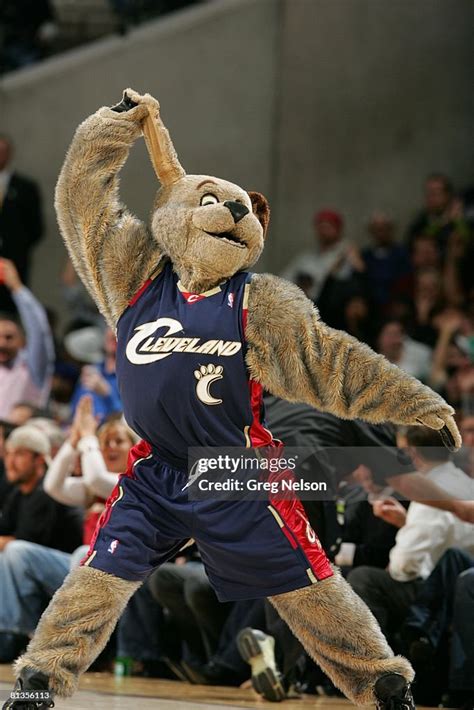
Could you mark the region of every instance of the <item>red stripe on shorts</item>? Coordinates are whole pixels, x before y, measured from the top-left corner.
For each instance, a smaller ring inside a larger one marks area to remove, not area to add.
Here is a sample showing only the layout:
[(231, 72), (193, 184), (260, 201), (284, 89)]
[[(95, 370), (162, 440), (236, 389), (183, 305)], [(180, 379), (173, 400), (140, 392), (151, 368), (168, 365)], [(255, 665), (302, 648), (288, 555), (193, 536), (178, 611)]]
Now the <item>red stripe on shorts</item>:
[(105, 527), (110, 518), (113, 506), (121, 495), (120, 483), (122, 478), (127, 477), (133, 477), (134, 473), (133, 469), (137, 462), (146, 458), (150, 455), (152, 450), (149, 443), (141, 439), (138, 443), (131, 448), (128, 455), (127, 468), (124, 474), (120, 475), (117, 483), (105, 504), (105, 508), (98, 521), (94, 532), (91, 539), (89, 548), (87, 553), (81, 561), (81, 565), (84, 565), (93, 553), (95, 544), (98, 536), (101, 529)]
[(277, 495), (270, 497), (271, 506), (277, 511), (284, 525), (283, 531), (287, 537), (291, 535), (305, 555), (313, 573), (317, 580), (321, 580), (334, 575), (329, 561), (315, 532), (310, 524), (301, 500), (295, 495), (289, 498), (282, 498)]

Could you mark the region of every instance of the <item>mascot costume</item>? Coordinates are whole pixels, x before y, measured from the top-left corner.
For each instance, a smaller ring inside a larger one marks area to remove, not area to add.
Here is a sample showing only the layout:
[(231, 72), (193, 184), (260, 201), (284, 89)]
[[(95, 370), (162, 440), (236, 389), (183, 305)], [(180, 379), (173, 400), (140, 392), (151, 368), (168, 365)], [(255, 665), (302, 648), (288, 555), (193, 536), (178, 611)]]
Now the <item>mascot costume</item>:
[[(441, 397), (350, 336), (326, 326), (300, 288), (272, 275), (248, 273), (263, 250), (270, 210), (264, 196), (208, 175), (187, 175), (180, 164), (155, 98), (127, 90), (119, 106), (100, 109), (79, 126), (62, 168), (55, 195), (59, 225), (75, 268), (110, 325), (118, 331), (117, 371), (126, 420), (143, 439), (131, 452), (128, 469), (110, 497), (87, 556), (51, 600), (24, 655), (16, 661), (17, 684), (5, 708), (53, 708), (53, 696), (71, 696), (81, 675), (104, 648), (130, 597), (154, 568), (194, 537), (212, 584), (221, 600), (268, 598), (309, 654), (354, 704), (375, 703), (379, 708), (407, 710), (414, 707), (410, 687), (414, 672), (407, 660), (392, 653), (373, 615), (328, 560), (307, 520), (300, 501), (189, 501), (186, 487), (188, 446), (269, 446), (273, 439), (262, 423), (262, 391), (305, 403), (343, 418), (361, 418), (374, 423), (422, 424), (437, 430), (451, 449), (461, 444), (452, 409)], [(133, 216), (120, 201), (118, 175), (135, 141), (143, 134), (161, 186), (155, 199), (150, 228)], [(34, 690), (34, 700), (19, 699)]]

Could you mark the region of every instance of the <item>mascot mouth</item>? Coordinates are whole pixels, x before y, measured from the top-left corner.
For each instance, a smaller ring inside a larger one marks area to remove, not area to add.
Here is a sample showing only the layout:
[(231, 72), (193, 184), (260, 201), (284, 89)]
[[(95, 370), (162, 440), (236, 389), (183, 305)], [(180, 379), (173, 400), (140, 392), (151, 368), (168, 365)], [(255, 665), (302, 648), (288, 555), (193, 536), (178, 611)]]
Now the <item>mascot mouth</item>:
[(213, 237), (224, 241), (230, 244), (239, 248), (246, 248), (246, 245), (229, 232), (217, 233), (206, 232), (205, 233)]

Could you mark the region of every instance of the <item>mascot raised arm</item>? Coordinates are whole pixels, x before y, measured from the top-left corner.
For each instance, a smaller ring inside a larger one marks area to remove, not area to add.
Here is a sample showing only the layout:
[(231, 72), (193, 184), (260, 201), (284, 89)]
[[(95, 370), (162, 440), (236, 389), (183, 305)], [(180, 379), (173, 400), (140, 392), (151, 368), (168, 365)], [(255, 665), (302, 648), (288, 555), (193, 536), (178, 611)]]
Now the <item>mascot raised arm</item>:
[[(314, 306), (297, 287), (275, 276), (248, 272), (263, 250), (270, 213), (265, 197), (212, 175), (187, 175), (179, 161), (155, 99), (128, 89), (118, 107), (100, 109), (78, 127), (57, 183), (56, 208), (61, 232), (77, 272), (117, 336), (117, 372), (126, 421), (143, 439), (132, 451), (128, 468), (110, 498), (82, 566), (71, 572), (48, 606), (24, 655), (16, 661), (17, 691), (44, 690), (44, 698), (21, 706), (13, 699), (5, 707), (50, 708), (53, 696), (71, 696), (81, 675), (103, 649), (130, 597), (153, 570), (194, 537), (212, 585), (221, 601), (267, 597), (307, 651), (348, 698), (357, 704), (374, 703), (380, 708), (407, 710), (414, 707), (410, 687), (414, 672), (406, 659), (393, 654), (370, 611), (327, 559), (299, 500), (189, 501), (187, 448), (208, 446), (267, 447), (274, 442), (262, 419), (262, 393), (264, 389), (286, 400), (304, 402), (340, 417), (409, 425), (422, 424), (437, 430), (452, 449), (461, 444), (452, 409), (441, 397), (357, 340), (322, 323)], [(135, 141), (144, 135), (160, 184), (148, 226), (135, 217), (120, 201), (118, 175)]]

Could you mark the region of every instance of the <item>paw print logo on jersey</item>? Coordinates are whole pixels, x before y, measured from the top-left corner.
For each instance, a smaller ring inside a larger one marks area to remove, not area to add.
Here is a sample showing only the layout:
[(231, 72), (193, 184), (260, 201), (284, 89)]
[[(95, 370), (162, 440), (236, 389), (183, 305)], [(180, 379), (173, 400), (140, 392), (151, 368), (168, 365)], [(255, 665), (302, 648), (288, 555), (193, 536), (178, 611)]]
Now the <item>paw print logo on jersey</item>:
[(212, 383), (223, 378), (223, 368), (220, 364), (216, 366), (210, 362), (208, 365), (201, 365), (199, 369), (194, 371), (194, 375), (197, 381), (196, 390), (196, 394), (200, 401), (207, 405), (214, 405), (221, 404), (222, 400), (213, 397), (210, 392), (210, 387)]

